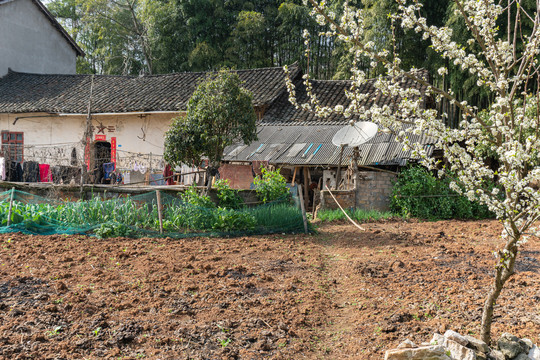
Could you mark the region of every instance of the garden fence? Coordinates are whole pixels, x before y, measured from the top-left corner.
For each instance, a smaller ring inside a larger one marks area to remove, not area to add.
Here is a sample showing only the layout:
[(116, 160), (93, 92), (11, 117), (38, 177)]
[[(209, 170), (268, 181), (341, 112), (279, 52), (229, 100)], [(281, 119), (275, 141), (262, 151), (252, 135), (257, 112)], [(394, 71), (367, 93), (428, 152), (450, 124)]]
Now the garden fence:
[(119, 197), (108, 199), (94, 197), (90, 200), (66, 201), (50, 199), (13, 189), (0, 194), (0, 233), (20, 232), (27, 234), (51, 235), (56, 234), (86, 234), (101, 237), (121, 236), (140, 237), (166, 237), (179, 238), (199, 236), (237, 236), (276, 233), (299, 233), (305, 230), (301, 211), (289, 198), (253, 207), (243, 207), (236, 209), (230, 209), (213, 206), (198, 206), (171, 194), (155, 191), (140, 195)]

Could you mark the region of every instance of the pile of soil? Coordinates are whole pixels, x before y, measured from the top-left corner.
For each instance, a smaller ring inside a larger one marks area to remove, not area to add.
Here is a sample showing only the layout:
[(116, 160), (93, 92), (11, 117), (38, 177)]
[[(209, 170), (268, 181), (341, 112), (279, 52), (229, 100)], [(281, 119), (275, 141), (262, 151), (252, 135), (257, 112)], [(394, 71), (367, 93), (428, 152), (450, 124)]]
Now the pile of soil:
[[(500, 242), (501, 225), (493, 221), (467, 222), (450, 221), (429, 223), (392, 221), (366, 224), (364, 233), (347, 224), (321, 225), (316, 235), (275, 235), (244, 238), (135, 239), (120, 238), (103, 240), (84, 236), (30, 236), (18, 234), (0, 234), (0, 359), (113, 359), (300, 359), (323, 358), (381, 359), (385, 349), (394, 347), (406, 337), (418, 343), (429, 340), (433, 332), (452, 329), (464, 334), (478, 335), (483, 299), (492, 279), (494, 260), (492, 253)], [(505, 331), (540, 342), (540, 241), (533, 237), (522, 249), (517, 266), (517, 272), (501, 295), (493, 328), (494, 337)]]

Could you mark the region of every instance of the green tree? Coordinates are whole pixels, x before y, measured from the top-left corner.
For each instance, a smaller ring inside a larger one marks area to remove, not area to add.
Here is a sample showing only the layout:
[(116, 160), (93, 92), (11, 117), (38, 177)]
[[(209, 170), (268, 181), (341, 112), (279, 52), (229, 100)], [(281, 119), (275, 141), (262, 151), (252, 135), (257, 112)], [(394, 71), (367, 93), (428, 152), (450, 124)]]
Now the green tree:
[(188, 103), (186, 116), (175, 118), (165, 137), (165, 144), (164, 157), (171, 165), (179, 165), (183, 163), (199, 165), (204, 156), (210, 161), (207, 170), (209, 178), (214, 175), (221, 162), (225, 147), (241, 141), (248, 145), (256, 139), (256, 117), (252, 103), (252, 94), (243, 87), (237, 73), (222, 70), (209, 76), (199, 84)]
[(150, 1), (144, 0), (85, 0), (80, 2), (84, 5), (84, 17), (90, 26), (98, 29), (102, 40), (101, 45), (97, 50), (106, 58), (106, 65), (113, 73), (134, 74), (142, 72), (153, 74), (153, 59), (151, 41), (149, 37), (149, 23), (143, 18), (143, 13), (150, 14), (144, 10), (145, 6), (152, 6), (153, 11), (157, 10)]
[(238, 14), (242, 9), (242, 5), (246, 0), (175, 0), (186, 26), (186, 31), (184, 35), (188, 40), (187, 48), (181, 51), (187, 51), (189, 58), (189, 66), (188, 70), (193, 71), (217, 70), (225, 64), (229, 36), (234, 25)]
[[(51, 11), (66, 28), (86, 54), (85, 58), (78, 59), (77, 68), (78, 73), (125, 74), (154, 73), (155, 51), (159, 57), (163, 53), (164, 43), (170, 46), (172, 35), (178, 34), (171, 30), (169, 23), (176, 15), (176, 8), (171, 0), (161, 0), (157, 1), (145, 0), (53, 0), (47, 5)], [(177, 35), (174, 40), (178, 39)]]
[(250, 68), (264, 67), (273, 65), (272, 58), (267, 56), (266, 47), (266, 40), (265, 35), (267, 30), (266, 25), (266, 21), (264, 15), (258, 12), (252, 11), (241, 11), (238, 16), (238, 19), (232, 31), (230, 41), (231, 45), (227, 50), (227, 58), (234, 64), (241, 67)]
[[(286, 65), (295, 62), (299, 62), (304, 69), (318, 78), (331, 78), (334, 72), (336, 60), (333, 56), (333, 52), (335, 47), (335, 42), (322, 36), (318, 36), (319, 32), (328, 31), (328, 27), (319, 25), (310, 15), (310, 9), (303, 5), (300, 5), (293, 2), (284, 2), (279, 6), (278, 13), (279, 26), (277, 27), (278, 42), (275, 56), (279, 65)], [(309, 62), (304, 56), (304, 40), (302, 36), (306, 28), (313, 35), (310, 41), (310, 53)]]

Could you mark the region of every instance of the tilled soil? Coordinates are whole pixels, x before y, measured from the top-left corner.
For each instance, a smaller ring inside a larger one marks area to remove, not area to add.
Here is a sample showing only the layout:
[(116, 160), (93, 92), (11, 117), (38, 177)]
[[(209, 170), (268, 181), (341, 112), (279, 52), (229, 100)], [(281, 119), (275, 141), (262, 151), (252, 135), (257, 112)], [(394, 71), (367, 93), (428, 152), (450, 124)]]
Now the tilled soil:
[[(500, 242), (500, 225), (494, 221), (466, 222), (451, 221), (428, 223), (391, 221), (365, 224), (365, 233), (348, 224), (321, 225), (317, 235), (275, 235), (244, 238), (140, 239), (117, 238), (104, 240), (83, 236), (29, 236), (18, 234), (0, 235), (0, 359), (301, 359), (382, 359), (385, 350), (408, 338), (418, 343), (430, 340), (432, 333), (452, 329), (464, 334), (478, 335), (483, 299), (492, 279), (494, 260), (492, 253)], [(494, 338), (505, 331), (540, 342), (540, 240), (533, 238), (522, 247), (515, 274), (502, 294), (495, 312)]]

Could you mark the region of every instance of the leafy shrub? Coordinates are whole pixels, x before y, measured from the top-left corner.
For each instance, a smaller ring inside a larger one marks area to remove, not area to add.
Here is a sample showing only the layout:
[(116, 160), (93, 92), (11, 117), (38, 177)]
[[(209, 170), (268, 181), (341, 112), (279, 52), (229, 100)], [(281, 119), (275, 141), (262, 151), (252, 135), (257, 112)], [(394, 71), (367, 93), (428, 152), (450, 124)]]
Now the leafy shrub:
[(199, 230), (209, 229), (214, 222), (216, 209), (215, 207), (209, 208), (191, 205), (186, 203), (179, 206), (169, 207), (165, 210), (164, 218), (168, 219), (166, 226), (167, 230), (180, 230), (184, 229)]
[(261, 166), (262, 176), (258, 177), (254, 180), (255, 188), (259, 200), (265, 203), (273, 201), (286, 199), (290, 194), (289, 190), (286, 185), (286, 181), (284, 177), (280, 174), (279, 169), (272, 171), (265, 168)]
[(203, 195), (198, 192), (194, 185), (186, 189), (182, 196), (181, 195), (182, 200), (188, 204), (198, 207), (207, 208), (214, 208), (215, 204), (212, 201), (209, 196)]
[(433, 220), (442, 219), (473, 219), (490, 218), (494, 215), (488, 210), (486, 206), (469, 201), (466, 197), (458, 195), (456, 192), (450, 189), (450, 185), (451, 179), (447, 178), (440, 179), (435, 176), (426, 169), (419, 166), (415, 166), (407, 169), (400, 174), (393, 188), (390, 206), (391, 210), (396, 213), (401, 215)]
[(214, 221), (212, 225), (212, 229), (217, 230), (224, 231), (253, 230), (256, 225), (256, 220), (254, 216), (246, 212), (238, 211), (222, 208), (218, 208), (216, 214)]
[(123, 224), (119, 223), (105, 223), (95, 230), (95, 235), (99, 238), (122, 237), (131, 237), (134, 232), (127, 226)]
[(215, 187), (217, 191), (217, 195), (219, 202), (219, 206), (223, 208), (236, 209), (240, 208), (243, 204), (243, 200), (238, 193), (238, 191), (231, 189), (229, 183), (227, 179), (221, 179), (215, 182)]

